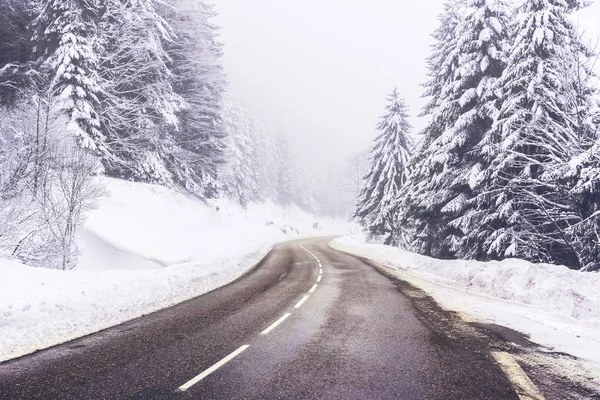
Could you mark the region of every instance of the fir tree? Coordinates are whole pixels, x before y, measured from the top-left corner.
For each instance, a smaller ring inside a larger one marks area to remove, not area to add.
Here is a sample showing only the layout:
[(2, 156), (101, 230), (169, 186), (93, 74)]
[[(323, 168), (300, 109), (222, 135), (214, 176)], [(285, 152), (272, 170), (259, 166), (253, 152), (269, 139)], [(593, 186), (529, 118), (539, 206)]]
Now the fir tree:
[(238, 103), (231, 99), (227, 99), (224, 108), (224, 123), (228, 140), (228, 148), (226, 153), (228, 161), (222, 168), (222, 175), (223, 187), (225, 194), (245, 207), (252, 201), (262, 200), (260, 191), (259, 180), (260, 169), (256, 158), (256, 148), (259, 144), (252, 120), (247, 111)]
[(412, 128), (408, 121), (407, 107), (395, 88), (388, 100), (387, 111), (376, 128), (380, 132), (375, 140), (371, 155), (369, 170), (364, 179), (364, 183), (358, 199), (354, 216), (371, 234), (385, 237), (386, 243), (390, 243), (392, 239), (393, 223), (392, 219), (394, 214), (393, 205), (400, 190), (406, 181), (407, 177), (407, 165), (412, 146), (409, 135)]
[(297, 182), (294, 178), (294, 169), (295, 165), (292, 156), (287, 139), (282, 132), (278, 132), (275, 143), (276, 147), (278, 164), (277, 169), (278, 174), (277, 179), (277, 200), (280, 205), (289, 205), (295, 203), (297, 198), (298, 190)]
[(99, 4), (94, 0), (48, 0), (33, 23), (35, 30), (33, 40), (37, 56), (42, 59), (50, 74), (51, 80), (50, 91), (55, 95), (60, 107), (70, 118), (72, 122), (69, 126), (83, 148), (95, 151), (100, 154), (106, 155), (105, 137), (101, 131), (100, 116), (100, 103), (98, 97), (101, 91), (98, 81), (97, 68), (98, 59), (93, 44), (97, 31)]
[[(421, 133), (421, 139), (417, 145), (410, 163), (415, 165), (423, 162), (423, 158), (428, 148), (448, 127), (448, 116), (456, 113), (456, 104), (443, 102), (442, 93), (444, 89), (453, 79), (458, 67), (457, 30), (462, 20), (465, 5), (465, 1), (457, 1), (447, 0), (444, 5), (444, 11), (439, 17), (440, 25), (432, 35), (436, 42), (432, 46), (432, 53), (427, 61), (429, 81), (424, 84), (424, 97), (430, 98), (420, 115), (430, 117), (429, 123)], [(426, 253), (424, 249), (415, 249), (414, 240), (417, 235), (426, 239), (434, 234), (424, 229), (420, 229), (414, 219), (410, 222), (410, 216), (409, 204), (414, 201), (407, 195), (403, 195), (396, 200), (398, 203), (397, 228), (394, 234), (394, 242), (405, 248), (420, 251)], [(438, 112), (443, 108), (445, 112)], [(413, 186), (409, 182), (407, 187)]]
[(562, 190), (551, 192), (552, 207), (544, 206), (552, 211), (559, 204), (563, 205), (558, 213), (554, 212), (553, 221), (556, 231), (544, 236), (540, 244), (545, 247), (567, 247), (572, 255), (572, 259), (560, 259), (556, 261), (585, 270), (600, 270), (600, 264), (600, 137), (600, 97), (596, 85), (597, 77), (590, 67), (596, 57), (585, 48), (579, 53), (567, 53), (568, 56), (576, 56), (576, 60), (570, 59), (564, 60), (563, 65), (566, 69), (563, 78), (565, 104), (571, 120), (570, 124), (560, 126), (553, 124), (554, 130), (566, 130), (566, 136), (573, 140), (564, 144), (551, 162), (544, 165), (544, 172), (542, 176), (545, 180), (553, 182)]
[[(173, 27), (176, 39), (170, 42), (167, 46), (173, 68), (174, 81), (173, 86), (175, 92), (185, 100), (187, 107), (178, 114), (179, 124), (172, 132), (175, 143), (184, 150), (176, 160), (180, 166), (176, 168), (184, 173), (176, 179), (194, 191), (202, 190), (207, 197), (214, 196), (217, 183), (217, 168), (223, 162), (224, 142), (226, 134), (222, 121), (221, 99), (225, 88), (225, 78), (221, 63), (222, 45), (217, 41), (218, 29), (211, 21), (216, 15), (212, 5), (205, 1), (171, 0), (172, 5), (165, 14)], [(197, 189), (192, 188), (195, 181)]]
[(582, 262), (565, 232), (577, 218), (570, 197), (571, 176), (557, 176), (557, 166), (572, 158), (580, 140), (581, 128), (574, 116), (578, 113), (569, 101), (575, 83), (574, 64), (583, 47), (568, 17), (578, 4), (564, 0), (528, 0), (518, 10), (515, 39), (510, 49), (507, 67), (496, 86), (502, 103), (499, 116), (492, 129), (480, 144), (483, 157), (482, 177), (485, 182), (484, 189), (478, 199), (481, 208), (487, 210), (485, 216), (472, 233), (483, 245), (483, 253), (478, 258), (501, 258), (514, 256), (535, 261), (556, 262), (577, 266)]
[(100, 57), (99, 71), (104, 92), (103, 103), (103, 128), (109, 137), (111, 157), (104, 162), (107, 174), (115, 177), (169, 185), (176, 184), (178, 171), (173, 165), (180, 152), (169, 132), (180, 125), (178, 115), (186, 106), (185, 100), (174, 91), (171, 61), (165, 47), (176, 38), (171, 27), (158, 13), (154, 0), (132, 0), (125, 2), (118, 0), (109, 0), (100, 23), (100, 35), (97, 40)]
[(279, 171), (281, 155), (279, 148), (279, 139), (282, 135), (281, 131), (272, 127), (266, 126), (259, 121), (252, 119), (252, 130), (255, 143), (254, 151), (254, 164), (258, 170), (258, 186), (260, 189), (260, 200), (268, 200), (277, 201), (279, 196)]
[(31, 60), (31, 33), (30, 27), (36, 15), (29, 2), (18, 0), (0, 0), (0, 106), (15, 106), (20, 94), (31, 86), (32, 65)]
[(418, 147), (427, 147), (430, 141), (435, 140), (447, 127), (442, 113), (438, 112), (441, 106), (449, 107), (449, 104), (444, 105), (440, 96), (444, 89), (453, 79), (458, 66), (457, 29), (461, 22), (465, 4), (464, 0), (455, 1), (447, 0), (444, 6), (444, 12), (439, 16), (440, 26), (431, 36), (436, 40), (432, 47), (432, 54), (428, 57), (427, 62), (429, 80), (423, 85), (425, 88), (424, 97), (429, 97), (429, 101), (419, 116), (430, 116), (432, 120), (428, 125), (423, 133), (424, 142)]
[(507, 35), (504, 3), (474, 0), (469, 3), (469, 12), (463, 21), (456, 22), (454, 8), (447, 8), (448, 15), (443, 15), (441, 19), (442, 25), (435, 36), (439, 41), (429, 62), (431, 80), (427, 85), (426, 96), (433, 97), (423, 113), (432, 117), (431, 121), (424, 131), (418, 154), (411, 165), (411, 180), (400, 196), (399, 224), (401, 243), (418, 252), (439, 257), (463, 256), (473, 250), (474, 243), (465, 240), (464, 232), (477, 211), (469, 208), (479, 181), (479, 157), (476, 148), (483, 136), (491, 127), (496, 115), (495, 100), (492, 90), (494, 83), (501, 75), (504, 67), (503, 48)]
[(580, 153), (578, 157), (571, 160), (560, 172), (565, 176), (575, 177), (575, 183), (569, 191), (574, 201), (572, 203), (577, 211), (577, 217), (565, 231), (572, 243), (574, 250), (577, 254), (579, 263), (574, 266), (587, 271), (600, 271), (600, 265), (600, 134), (600, 109), (593, 112), (597, 117), (595, 122), (597, 142), (590, 148)]

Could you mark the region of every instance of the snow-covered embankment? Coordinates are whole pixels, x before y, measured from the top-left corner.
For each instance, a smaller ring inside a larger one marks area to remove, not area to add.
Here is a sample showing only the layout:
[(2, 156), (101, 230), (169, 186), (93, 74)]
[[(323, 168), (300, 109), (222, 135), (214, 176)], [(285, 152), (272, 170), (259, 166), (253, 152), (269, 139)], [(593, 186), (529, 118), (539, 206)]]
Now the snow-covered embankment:
[(600, 274), (574, 271), (562, 266), (539, 264), (513, 259), (501, 261), (484, 262), (457, 260), (452, 261), (435, 259), (408, 252), (390, 246), (366, 244), (353, 237), (342, 237), (330, 243), (332, 248), (375, 262), (428, 293), (444, 308), (469, 314), (478, 321), (505, 326), (529, 335), (533, 341), (560, 351), (600, 364)]
[[(295, 207), (284, 207), (274, 204), (250, 204), (246, 210), (224, 198), (210, 204), (163, 187), (106, 179), (108, 195), (102, 199), (97, 210), (91, 213), (85, 225), (78, 233), (78, 244), (82, 253), (76, 270), (62, 271), (37, 268), (0, 259), (0, 362), (101, 330), (211, 291), (240, 277), (264, 257), (275, 243), (303, 236), (315, 236), (344, 233), (351, 227), (343, 221), (319, 218), (308, 214)], [(317, 221), (320, 229), (313, 227)]]

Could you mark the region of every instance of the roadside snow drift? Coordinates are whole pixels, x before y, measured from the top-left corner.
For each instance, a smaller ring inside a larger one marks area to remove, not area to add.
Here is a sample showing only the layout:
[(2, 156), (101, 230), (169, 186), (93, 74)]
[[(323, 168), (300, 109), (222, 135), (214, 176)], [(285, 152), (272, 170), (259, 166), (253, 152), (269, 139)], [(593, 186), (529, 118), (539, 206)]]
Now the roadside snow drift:
[(452, 261), (435, 259), (408, 252), (390, 246), (365, 244), (355, 238), (343, 237), (329, 243), (332, 248), (373, 261), (396, 272), (400, 277), (430, 294), (439, 304), (450, 310), (468, 313), (479, 321), (501, 325), (528, 334), (533, 341), (580, 358), (600, 363), (600, 274), (574, 271), (562, 266), (539, 264), (513, 259), (501, 261), (483, 262), (459, 260)]
[(78, 242), (81, 255), (77, 270), (63, 271), (36, 268), (0, 259), (0, 362), (101, 330), (203, 294), (237, 279), (260, 261), (277, 242), (291, 240), (300, 236), (321, 236), (348, 232), (350, 226), (343, 221), (319, 218), (305, 213), (295, 206), (283, 207), (273, 204), (250, 204), (246, 210), (224, 198), (210, 204), (163, 187), (106, 179), (107, 196), (101, 199), (98, 209), (91, 213), (84, 227), (78, 232)]

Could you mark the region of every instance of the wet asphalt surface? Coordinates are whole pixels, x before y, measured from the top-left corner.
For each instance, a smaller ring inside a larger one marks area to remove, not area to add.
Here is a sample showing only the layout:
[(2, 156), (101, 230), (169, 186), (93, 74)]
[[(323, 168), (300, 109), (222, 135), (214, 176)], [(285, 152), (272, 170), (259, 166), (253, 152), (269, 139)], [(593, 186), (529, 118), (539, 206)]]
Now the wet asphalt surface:
[[(443, 319), (438, 312), (424, 315), (394, 283), (361, 260), (331, 249), (327, 245), (328, 239), (311, 239), (303, 243), (322, 263), (323, 275), (316, 289), (299, 309), (293, 308), (309, 291), (318, 280), (318, 263), (302, 246), (303, 240), (278, 245), (258, 267), (236, 282), (200, 297), (90, 336), (21, 358), (0, 364), (0, 399), (441, 399), (519, 399), (507, 378), (495, 363), (484, 340), (468, 334), (446, 334), (435, 319)], [(185, 392), (178, 392), (179, 387), (224, 358), (243, 345), (250, 345), (244, 352)], [(288, 312), (292, 315), (268, 334), (261, 335), (262, 331)]]

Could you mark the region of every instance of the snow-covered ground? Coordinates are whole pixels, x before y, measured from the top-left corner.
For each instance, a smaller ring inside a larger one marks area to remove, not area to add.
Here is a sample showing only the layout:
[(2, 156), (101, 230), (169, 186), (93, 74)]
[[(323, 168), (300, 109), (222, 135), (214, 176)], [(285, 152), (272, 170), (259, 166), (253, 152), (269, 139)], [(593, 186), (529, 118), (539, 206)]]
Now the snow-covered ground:
[(314, 217), (294, 206), (284, 207), (270, 203), (249, 205), (246, 210), (224, 198), (209, 204), (192, 197), (163, 187), (106, 179), (107, 196), (101, 199), (98, 209), (92, 212), (78, 235), (78, 246), (82, 252), (77, 270), (62, 271), (37, 268), (0, 259), (0, 362), (98, 331), (200, 295), (235, 280), (262, 259), (275, 243), (303, 236), (315, 236), (346, 233), (353, 228), (344, 221)]
[(600, 274), (574, 271), (565, 267), (545, 264), (534, 264), (521, 260), (511, 259), (500, 262), (455, 261), (439, 260), (404, 251), (398, 248), (382, 245), (366, 244), (354, 237), (342, 237), (330, 243), (333, 248), (353, 255), (371, 260), (394, 271), (400, 277), (425, 291), (446, 309), (464, 313), (478, 321), (505, 326), (529, 335), (532, 341), (591, 362), (600, 366)]

